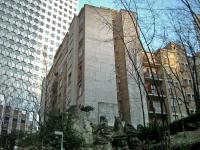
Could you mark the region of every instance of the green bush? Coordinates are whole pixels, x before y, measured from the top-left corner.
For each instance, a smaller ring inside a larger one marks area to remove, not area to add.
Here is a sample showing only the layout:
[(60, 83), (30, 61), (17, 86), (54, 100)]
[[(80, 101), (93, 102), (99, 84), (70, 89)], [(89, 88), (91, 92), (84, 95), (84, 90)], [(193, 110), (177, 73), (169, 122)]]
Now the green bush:
[(39, 133), (27, 135), (25, 139), (21, 142), (21, 146), (24, 147), (32, 147), (32, 149), (41, 149), (42, 147), (51, 150), (60, 150), (61, 140), (61, 136), (59, 136), (55, 135), (55, 131), (59, 131), (63, 132), (64, 137), (63, 141), (63, 145), (66, 150), (68, 149), (73, 150), (79, 149), (84, 145), (84, 141), (81, 134), (73, 128), (73, 124), (72, 119), (69, 114), (63, 113), (57, 113), (53, 112), (48, 114), (48, 119), (44, 124), (44, 125), (40, 127)]
[[(193, 130), (191, 129), (195, 130), (197, 128), (198, 124), (200, 121), (200, 114), (195, 114), (190, 116), (189, 116), (185, 118), (183, 118), (179, 120), (173, 122), (169, 125), (170, 129), (170, 132), (172, 135), (177, 133), (178, 132), (182, 132), (183, 130), (183, 124), (186, 131), (188, 131)], [(197, 127), (191, 127), (192, 124), (195, 126)]]
[(160, 125), (155, 123), (151, 123), (153, 124), (150, 124), (147, 126), (138, 125), (137, 130), (138, 131), (137, 135), (139, 139), (143, 141), (143, 140), (148, 141), (154, 141), (159, 142), (161, 140), (162, 134)]

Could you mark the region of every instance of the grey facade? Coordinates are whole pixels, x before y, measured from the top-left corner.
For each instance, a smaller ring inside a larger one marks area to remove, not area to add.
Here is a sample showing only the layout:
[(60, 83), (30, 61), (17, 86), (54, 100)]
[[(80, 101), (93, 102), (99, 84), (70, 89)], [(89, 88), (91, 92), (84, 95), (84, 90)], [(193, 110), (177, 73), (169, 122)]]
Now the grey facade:
[(43, 77), (47, 74), (48, 69), (51, 67), (54, 54), (64, 37), (67, 31), (73, 17), (77, 12), (77, 0), (66, 1), (62, 0), (0, 0), (0, 74), (0, 99), (1, 105), (15, 107), (21, 109), (26, 109), (29, 111), (38, 111), (41, 92), (41, 86)]
[(34, 132), (38, 129), (34, 128), (36, 127), (36, 123), (34, 119), (33, 118), (37, 115), (32, 112), (28, 112), (24, 110), (16, 109), (18, 108), (13, 108), (9, 106), (3, 107), (3, 105), (0, 105), (0, 132), (1, 134), (5, 134), (17, 131), (32, 132)]

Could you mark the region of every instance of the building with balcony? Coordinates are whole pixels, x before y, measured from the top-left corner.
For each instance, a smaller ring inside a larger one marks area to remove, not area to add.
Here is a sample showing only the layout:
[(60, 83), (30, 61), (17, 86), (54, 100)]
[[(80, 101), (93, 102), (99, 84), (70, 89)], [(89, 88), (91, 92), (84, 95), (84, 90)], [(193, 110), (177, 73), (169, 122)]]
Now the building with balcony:
[[(42, 80), (46, 75), (53, 62), (53, 57), (58, 47), (62, 41), (75, 14), (77, 14), (77, 0), (63, 1), (65, 0), (0, 0), (0, 74), (0, 101), (2, 105), (25, 109), (38, 111), (39, 107), (35, 108), (35, 102), (39, 106), (41, 91), (41, 86)], [(25, 107), (29, 105), (29, 108)]]
[(145, 87), (147, 94), (147, 101), (149, 116), (149, 121), (152, 122), (156, 119), (161, 123), (162, 122), (166, 123), (166, 122), (168, 118), (168, 100), (166, 96), (166, 90), (164, 77), (162, 64), (160, 60), (159, 62), (159, 55), (158, 53), (154, 53), (146, 52), (147, 53), (143, 53), (143, 65), (144, 81)]
[[(189, 68), (188, 60), (189, 58), (186, 54), (183, 48), (177, 44), (173, 43), (169, 43), (163, 48), (156, 51), (151, 55), (148, 52), (149, 63), (146, 56), (144, 54), (144, 63), (143, 61), (145, 83), (149, 98), (147, 97), (149, 112), (152, 113), (154, 108), (155, 113), (161, 116), (162, 110), (163, 108), (163, 114), (165, 115), (165, 119), (167, 119), (171, 122), (181, 118), (185, 117), (189, 114), (195, 113), (195, 105), (193, 87), (192, 88), (193, 83), (191, 75)], [(150, 104), (148, 99), (152, 98), (153, 106)], [(162, 99), (163, 101), (163, 105), (161, 105)], [(151, 71), (150, 69), (149, 65), (151, 67)]]

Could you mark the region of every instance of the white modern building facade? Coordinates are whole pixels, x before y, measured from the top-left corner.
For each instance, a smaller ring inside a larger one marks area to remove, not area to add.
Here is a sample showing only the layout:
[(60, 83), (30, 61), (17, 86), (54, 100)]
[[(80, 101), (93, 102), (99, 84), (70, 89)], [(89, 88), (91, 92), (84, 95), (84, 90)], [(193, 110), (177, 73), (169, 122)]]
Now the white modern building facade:
[(42, 79), (46, 75), (48, 70), (51, 66), (53, 61), (53, 56), (68, 30), (69, 25), (73, 18), (77, 13), (78, 0), (0, 0), (0, 71), (0, 99), (1, 105), (22, 109), (31, 109), (39, 108), (38, 104), (40, 100)]

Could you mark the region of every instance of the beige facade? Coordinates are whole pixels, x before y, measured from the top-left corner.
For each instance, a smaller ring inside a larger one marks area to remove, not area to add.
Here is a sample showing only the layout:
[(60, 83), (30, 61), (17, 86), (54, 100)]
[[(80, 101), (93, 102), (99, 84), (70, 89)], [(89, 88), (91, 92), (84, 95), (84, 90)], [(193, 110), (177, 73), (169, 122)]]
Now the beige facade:
[[(170, 43), (166, 45), (166, 47), (155, 52), (153, 55), (155, 58), (154, 62), (156, 63), (152, 67), (153, 72), (155, 72), (155, 80), (159, 82), (158, 87), (162, 90), (161, 93), (163, 94), (163, 98), (166, 106), (163, 106), (164, 113), (166, 113), (166, 120), (167, 118), (171, 122), (184, 117), (188, 116), (188, 113), (191, 114), (195, 113), (195, 107), (194, 94), (192, 86), (193, 82), (191, 76), (188, 64), (189, 57), (186, 57), (184, 49), (180, 46), (174, 43)], [(155, 104), (154, 108), (157, 114), (156, 108), (157, 109), (161, 110), (161, 106), (159, 101), (158, 100), (157, 105), (157, 107)], [(149, 79), (148, 75), (150, 71), (147, 68), (144, 73), (145, 77), (146, 80)], [(147, 90), (152, 90), (156, 92), (155, 88), (156, 87), (151, 85), (148, 87), (147, 83)], [(145, 65), (145, 60), (144, 62), (144, 67)]]
[(168, 100), (166, 96), (166, 89), (164, 77), (163, 69), (161, 61), (159, 61), (159, 54), (155, 53), (152, 54), (148, 52), (145, 56), (145, 52), (143, 55), (143, 68), (145, 88), (147, 93), (147, 101), (149, 117), (149, 121), (152, 122), (156, 119), (157, 119), (157, 121), (161, 123), (163, 121), (165, 124), (168, 118)]
[[(130, 15), (125, 11), (115, 11), (110, 9), (94, 7), (93, 6), (85, 5), (78, 16), (75, 16), (73, 20), (66, 36), (58, 50), (54, 58), (53, 66), (48, 74), (46, 78), (46, 85), (47, 89), (43, 89), (41, 108), (41, 112), (48, 112), (53, 110), (66, 111), (68, 107), (72, 105), (85, 106), (91, 106), (96, 109), (89, 114), (89, 119), (94, 122), (98, 122), (100, 116), (105, 115), (111, 126), (114, 122), (115, 116), (121, 116), (122, 120), (130, 122), (135, 126), (139, 124), (143, 124), (143, 118), (147, 124), (148, 122), (148, 115), (144, 89), (141, 91), (142, 95), (142, 102), (138, 86), (134, 74), (134, 70), (128, 56), (127, 51), (134, 53), (140, 49), (137, 39), (137, 35)], [(133, 57), (140, 62), (139, 53)], [(137, 67), (142, 67), (142, 63), (138, 63)], [(142, 105), (143, 104), (144, 114), (143, 116)]]

